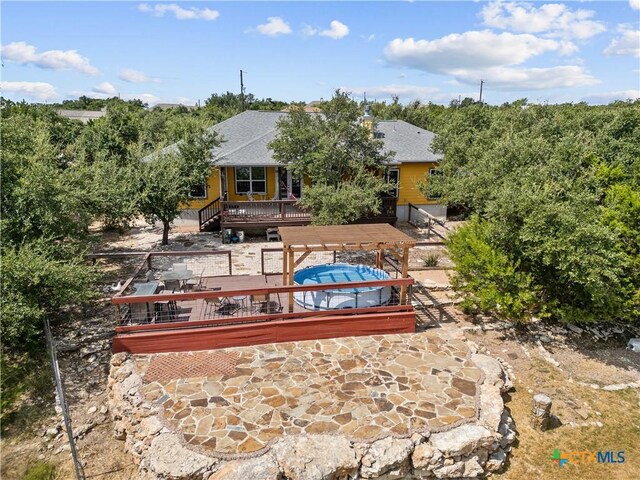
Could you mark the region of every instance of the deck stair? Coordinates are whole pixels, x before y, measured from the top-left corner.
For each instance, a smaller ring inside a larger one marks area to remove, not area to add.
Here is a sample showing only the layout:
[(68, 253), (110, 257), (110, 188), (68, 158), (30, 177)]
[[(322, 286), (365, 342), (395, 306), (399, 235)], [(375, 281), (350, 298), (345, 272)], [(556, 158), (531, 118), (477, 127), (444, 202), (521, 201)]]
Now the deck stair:
[(200, 231), (211, 231), (220, 230), (221, 222), (221, 198), (218, 197), (198, 211), (199, 225)]

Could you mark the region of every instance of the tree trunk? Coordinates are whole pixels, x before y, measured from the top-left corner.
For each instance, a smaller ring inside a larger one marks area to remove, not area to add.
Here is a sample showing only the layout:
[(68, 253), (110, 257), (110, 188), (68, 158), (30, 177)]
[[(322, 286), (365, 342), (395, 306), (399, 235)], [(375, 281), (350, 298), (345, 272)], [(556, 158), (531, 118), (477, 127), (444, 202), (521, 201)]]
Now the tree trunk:
[(167, 245), (168, 243), (168, 236), (170, 228), (170, 222), (168, 221), (163, 221), (163, 229), (162, 240), (161, 245)]

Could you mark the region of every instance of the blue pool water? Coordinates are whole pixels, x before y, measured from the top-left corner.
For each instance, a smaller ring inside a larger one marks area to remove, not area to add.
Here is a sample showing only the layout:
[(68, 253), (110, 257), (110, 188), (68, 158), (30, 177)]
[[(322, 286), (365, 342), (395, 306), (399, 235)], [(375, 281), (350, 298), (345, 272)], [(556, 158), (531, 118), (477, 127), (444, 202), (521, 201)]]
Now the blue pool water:
[[(325, 290), (305, 292), (294, 292), (294, 298), (297, 303), (305, 308), (313, 310), (328, 310), (352, 308), (373, 307), (387, 304), (391, 298), (391, 287), (363, 287)], [(385, 271), (364, 265), (333, 264), (308, 267), (300, 270), (294, 274), (294, 282), (299, 285), (325, 284), (385, 280), (391, 278)]]
[[(386, 280), (391, 278), (385, 271), (364, 265), (335, 264), (308, 267), (300, 270), (294, 274), (294, 283), (305, 285), (314, 284), (338, 283)], [(352, 293), (358, 293), (376, 290), (381, 287), (361, 287), (357, 288), (332, 290), (333, 292)]]

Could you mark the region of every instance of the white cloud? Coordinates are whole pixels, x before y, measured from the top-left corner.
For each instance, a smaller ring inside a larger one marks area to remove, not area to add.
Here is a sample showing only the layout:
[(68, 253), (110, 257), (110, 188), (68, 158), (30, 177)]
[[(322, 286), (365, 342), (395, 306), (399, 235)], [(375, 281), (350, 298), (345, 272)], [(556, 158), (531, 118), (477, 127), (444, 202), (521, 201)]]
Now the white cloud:
[(439, 91), (439, 88), (414, 85), (405, 85), (391, 84), (391, 85), (360, 87), (338, 87), (343, 91), (349, 92), (356, 96), (361, 97), (366, 94), (368, 98), (385, 97), (392, 97), (396, 96), (408, 100), (417, 100), (427, 101), (434, 98)]
[(276, 36), (281, 35), (290, 34), (292, 31), (288, 23), (287, 23), (280, 17), (267, 17), (267, 23), (258, 25), (255, 29), (261, 34), (269, 36)]
[(375, 34), (371, 34), (367, 35), (360, 35), (360, 38), (364, 39), (367, 43), (373, 41), (375, 38)]
[(461, 68), (483, 68), (495, 66), (520, 64), (532, 57), (548, 52), (569, 53), (572, 49), (570, 44), (549, 39), (544, 39), (528, 34), (513, 34), (505, 32), (498, 34), (488, 30), (482, 31), (469, 31), (462, 34), (451, 34), (436, 40), (416, 40), (412, 38), (402, 39), (398, 38), (390, 42), (385, 49), (385, 57), (391, 64), (419, 69), (435, 73), (447, 73), (450, 69)]
[(0, 91), (3, 96), (11, 95), (13, 96), (17, 96), (21, 95), (27, 98), (43, 101), (55, 99), (58, 95), (55, 89), (51, 84), (42, 82), (0, 82)]
[(158, 83), (161, 81), (157, 78), (148, 76), (142, 72), (133, 69), (125, 68), (126, 69), (121, 69), (118, 76), (122, 80), (131, 83)]
[(76, 50), (48, 50), (38, 54), (36, 47), (23, 42), (14, 42), (0, 47), (1, 56), (3, 60), (25, 65), (31, 64), (44, 69), (63, 70), (74, 70), (91, 75), (96, 75), (99, 73), (98, 69), (92, 66), (87, 58), (82, 56)]
[(138, 10), (145, 13), (149, 13), (154, 16), (160, 17), (165, 15), (165, 13), (171, 13), (179, 20), (199, 20), (212, 21), (217, 19), (220, 15), (218, 11), (207, 8), (202, 8), (202, 9), (194, 7), (183, 8), (176, 4), (159, 4), (151, 5), (143, 3), (143, 4), (138, 5)]
[(623, 28), (621, 37), (614, 38), (603, 52), (604, 55), (609, 56), (627, 55), (640, 58), (640, 30), (624, 30)]
[(629, 0), (630, 7), (635, 10), (640, 10), (640, 0)]
[(599, 83), (597, 79), (588, 74), (582, 66), (557, 66), (546, 68), (535, 68), (515, 67), (534, 57), (549, 52), (554, 52), (561, 55), (575, 51), (575, 47), (571, 42), (543, 39), (530, 34), (513, 34), (505, 32), (499, 34), (486, 30), (453, 34), (434, 40), (396, 39), (389, 43), (385, 49), (385, 56), (388, 62), (394, 65), (414, 68), (431, 73), (449, 75), (459, 82), (472, 85), (478, 84), (481, 79), (486, 81), (489, 88), (496, 87), (508, 90), (557, 88), (562, 87), (574, 87)]
[(117, 94), (117, 90), (116, 89), (111, 83), (107, 82), (104, 82), (92, 88), (92, 90), (97, 93), (100, 93), (112, 96)]
[(595, 14), (595, 11), (582, 9), (572, 10), (564, 4), (544, 4), (537, 8), (529, 3), (493, 1), (483, 7), (480, 15), (485, 25), (496, 28), (525, 33), (544, 33), (550, 36), (581, 39), (589, 38), (606, 30), (604, 23), (592, 19)]
[[(323, 36), (337, 40), (341, 39), (348, 35), (350, 30), (349, 30), (348, 26), (337, 20), (330, 21), (330, 29), (321, 30), (319, 27), (315, 27), (305, 24), (302, 30), (302, 34), (307, 37), (318, 35)], [(372, 34), (368, 36), (360, 36), (368, 42), (374, 39), (375, 35)]]
[(513, 91), (526, 90), (538, 90), (554, 88), (572, 88), (600, 84), (599, 80), (592, 76), (581, 66), (569, 65), (571, 66), (559, 66), (544, 68), (506, 67), (492, 67), (484, 69), (471, 70), (462, 68), (451, 71), (451, 75), (460, 82), (471, 85), (478, 85), (481, 79), (485, 81), (485, 88)]
[(581, 100), (594, 104), (607, 104), (617, 100), (635, 100), (640, 99), (640, 90), (632, 90), (615, 91), (599, 93), (593, 94), (585, 97)]
[(330, 21), (330, 28), (319, 32), (319, 35), (331, 38), (335, 40), (341, 39), (349, 34), (349, 30), (348, 26), (341, 22), (337, 20)]

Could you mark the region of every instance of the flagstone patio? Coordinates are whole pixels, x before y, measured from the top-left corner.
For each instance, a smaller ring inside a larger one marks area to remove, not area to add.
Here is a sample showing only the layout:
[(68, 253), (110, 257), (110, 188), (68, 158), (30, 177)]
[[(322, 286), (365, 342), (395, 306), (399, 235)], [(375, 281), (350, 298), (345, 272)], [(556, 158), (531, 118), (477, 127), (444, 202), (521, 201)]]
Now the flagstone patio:
[(371, 441), (388, 436), (407, 437), (414, 433), (442, 431), (477, 419), (479, 387), (484, 373), (471, 361), (469, 351), (463, 340), (448, 337), (441, 330), (419, 334), (355, 337), (241, 347), (205, 352), (175, 353), (135, 356), (136, 369), (143, 378), (142, 392), (146, 400), (160, 406), (160, 416), (165, 426), (182, 436), (188, 446), (208, 455), (227, 457), (258, 453), (283, 436), (303, 434), (336, 434), (358, 441)]

